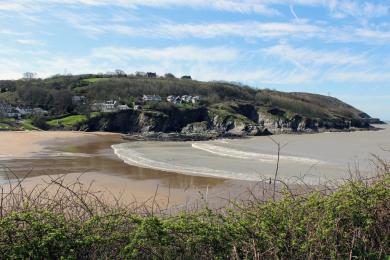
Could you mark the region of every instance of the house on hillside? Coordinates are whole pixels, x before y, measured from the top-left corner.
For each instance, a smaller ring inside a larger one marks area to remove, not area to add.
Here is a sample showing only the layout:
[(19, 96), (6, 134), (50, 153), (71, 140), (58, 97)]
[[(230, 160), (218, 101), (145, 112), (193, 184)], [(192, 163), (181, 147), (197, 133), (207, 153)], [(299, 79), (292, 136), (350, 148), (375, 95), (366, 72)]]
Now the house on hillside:
[(171, 95), (167, 97), (167, 102), (174, 103), (172, 104), (177, 104), (181, 103), (181, 99), (180, 96), (175, 96)]
[(11, 111), (12, 111), (13, 107), (9, 104), (4, 102), (0, 102), (0, 113), (5, 114)]
[(109, 101), (93, 103), (91, 106), (91, 109), (92, 111), (109, 113), (112, 112), (116, 112), (120, 109), (118, 109), (118, 105), (117, 101), (111, 100)]
[(107, 113), (114, 112), (118, 111), (117, 106), (117, 101), (112, 100), (104, 102), (102, 108), (101, 112), (105, 112)]
[(14, 107), (7, 103), (3, 102), (1, 103), (0, 104), (0, 116), (10, 118), (20, 118), (21, 115), (20, 114)]
[(86, 99), (86, 97), (84, 96), (73, 96), (72, 99), (72, 104), (76, 105), (82, 103), (84, 103)]
[(123, 111), (130, 110), (130, 107), (127, 105), (118, 105), (117, 107), (119, 111)]
[(29, 116), (33, 114), (33, 109), (29, 108), (25, 108), (18, 107), (17, 106), (15, 110), (20, 114), (20, 117), (25, 117)]
[(191, 98), (191, 102), (194, 104), (198, 103), (200, 100), (200, 96), (194, 96)]
[(162, 100), (161, 96), (157, 95), (143, 95), (143, 96), (142, 100), (145, 101), (155, 101), (160, 102)]
[(200, 101), (200, 97), (198, 96), (184, 95), (180, 97), (181, 96), (175, 96), (171, 95), (167, 97), (167, 102), (174, 103), (172, 104), (190, 103), (195, 104), (199, 102)]
[(49, 112), (41, 108), (33, 108), (32, 110), (32, 114), (35, 115), (47, 115), (48, 113)]

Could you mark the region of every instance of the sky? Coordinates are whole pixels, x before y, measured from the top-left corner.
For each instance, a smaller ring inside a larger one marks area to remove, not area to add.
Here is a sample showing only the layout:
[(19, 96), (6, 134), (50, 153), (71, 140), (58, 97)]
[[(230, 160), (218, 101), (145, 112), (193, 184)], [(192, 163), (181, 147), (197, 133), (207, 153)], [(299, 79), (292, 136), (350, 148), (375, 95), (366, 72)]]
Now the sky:
[(18, 79), (25, 71), (34, 72), (40, 77), (47, 77), (57, 74), (70, 73), (74, 74), (107, 72), (121, 69), (128, 73), (139, 71), (152, 71), (162, 75), (169, 72), (177, 76), (190, 75), (195, 79), (204, 81), (219, 80), (239, 82), (258, 88), (266, 88), (288, 91), (309, 92), (334, 96), (374, 116), (390, 121), (390, 1), (318, 0), (81, 0), (0, 0), (0, 79)]

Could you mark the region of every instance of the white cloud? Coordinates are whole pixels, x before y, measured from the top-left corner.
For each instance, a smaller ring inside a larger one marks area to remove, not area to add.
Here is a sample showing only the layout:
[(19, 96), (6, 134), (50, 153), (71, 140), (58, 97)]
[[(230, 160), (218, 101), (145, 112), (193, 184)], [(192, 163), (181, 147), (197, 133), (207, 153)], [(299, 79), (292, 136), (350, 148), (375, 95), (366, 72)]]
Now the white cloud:
[(279, 15), (279, 12), (268, 4), (269, 1), (241, 0), (189, 0), (185, 1), (179, 0), (151, 0), (147, 1), (139, 0), (53, 0), (49, 1), (45, 0), (9, 0), (8, 3), (0, 3), (0, 10), (11, 11), (26, 11), (29, 7), (34, 6), (46, 7), (60, 4), (72, 6), (78, 5), (95, 6), (118, 6), (128, 8), (135, 8), (143, 6), (150, 7), (166, 8), (175, 7), (183, 7), (200, 8), (211, 9), (230, 12), (251, 13), (256, 13), (266, 15)]
[(390, 5), (389, 4), (375, 3), (367, 1), (362, 2), (349, 0), (334, 0), (328, 2), (328, 6), (333, 16), (337, 18), (344, 18), (350, 16), (367, 19), (369, 18), (386, 16), (388, 13)]
[(271, 22), (265, 23), (249, 21), (247, 22), (223, 23), (193, 24), (178, 24), (168, 23), (162, 24), (154, 30), (162, 37), (178, 38), (185, 37), (208, 38), (227, 36), (251, 37), (258, 38), (274, 38), (290, 36), (301, 38), (308, 38), (313, 37), (321, 32), (321, 28), (315, 25), (311, 25), (306, 23), (298, 23), (294, 22), (288, 23), (275, 23)]
[(287, 44), (281, 44), (267, 48), (263, 49), (262, 48), (262, 52), (268, 55), (279, 57), (280, 59), (289, 61), (296, 65), (300, 65), (297, 67), (304, 67), (300, 64), (312, 66), (333, 65), (361, 65), (367, 63), (367, 58), (365, 54), (360, 54), (358, 55), (349, 53), (349, 52), (341, 50), (333, 51), (305, 48), (296, 48), (291, 46)]
[(233, 61), (239, 57), (239, 51), (233, 48), (226, 47), (222, 46), (209, 48), (203, 48), (192, 46), (176, 46), (178, 47), (158, 48), (127, 48), (107, 47), (94, 49), (92, 53), (92, 57), (95, 58), (105, 59), (115, 61), (127, 61), (131, 59), (161, 61), (161, 60), (193, 62), (214, 62)]
[(16, 40), (19, 44), (33, 46), (35, 45), (36, 46), (46, 46), (46, 43), (43, 41), (31, 39), (18, 39)]

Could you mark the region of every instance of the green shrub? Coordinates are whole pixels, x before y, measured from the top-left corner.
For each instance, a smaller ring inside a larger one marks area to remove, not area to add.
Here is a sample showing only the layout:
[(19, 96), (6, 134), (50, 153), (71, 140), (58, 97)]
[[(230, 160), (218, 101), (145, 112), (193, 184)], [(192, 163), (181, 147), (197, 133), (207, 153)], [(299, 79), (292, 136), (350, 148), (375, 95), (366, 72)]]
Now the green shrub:
[(34, 116), (31, 121), (31, 124), (36, 127), (43, 130), (47, 130), (51, 127), (47, 124), (45, 117), (41, 116)]
[[(385, 176), (368, 185), (361, 181), (351, 182), (330, 195), (326, 196), (318, 192), (300, 196), (294, 196), (287, 193), (279, 201), (254, 201), (221, 210), (206, 209), (195, 212), (183, 212), (177, 215), (160, 216), (147, 212), (138, 215), (125, 208), (116, 208), (105, 205), (95, 208), (93, 202), (76, 193), (71, 196), (81, 203), (70, 206), (60, 200), (37, 204), (30, 198), (23, 201), (21, 205), (7, 212), (1, 210), (0, 221), (0, 255), (5, 258), (18, 259), (103, 259), (107, 258), (126, 259), (245, 259), (273, 258), (284, 259), (344, 259), (349, 258), (372, 259), (386, 259), (390, 254), (390, 176)], [(1, 200), (9, 205), (11, 198)]]

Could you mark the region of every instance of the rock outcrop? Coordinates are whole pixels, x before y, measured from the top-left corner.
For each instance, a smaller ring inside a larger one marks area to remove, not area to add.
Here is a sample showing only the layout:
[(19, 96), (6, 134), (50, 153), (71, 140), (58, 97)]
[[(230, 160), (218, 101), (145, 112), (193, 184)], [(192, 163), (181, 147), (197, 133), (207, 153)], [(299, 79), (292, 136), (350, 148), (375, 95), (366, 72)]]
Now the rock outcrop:
[(366, 119), (326, 118), (310, 118), (295, 114), (295, 115), (278, 108), (270, 108), (258, 107), (248, 104), (234, 104), (223, 107), (218, 106), (210, 108), (202, 107), (179, 109), (175, 107), (169, 109), (157, 111), (153, 110), (134, 111), (134, 110), (123, 111), (115, 113), (103, 114), (90, 119), (85, 123), (79, 126), (79, 129), (94, 131), (108, 131), (126, 133), (140, 133), (144, 136), (158, 136), (152, 138), (157, 138), (166, 139), (165, 135), (155, 133), (175, 133), (175, 138), (194, 139), (204, 139), (222, 136), (254, 136), (287, 133), (309, 133), (318, 132), (324, 130), (349, 130), (357, 128), (371, 128), (370, 123), (375, 121)]

